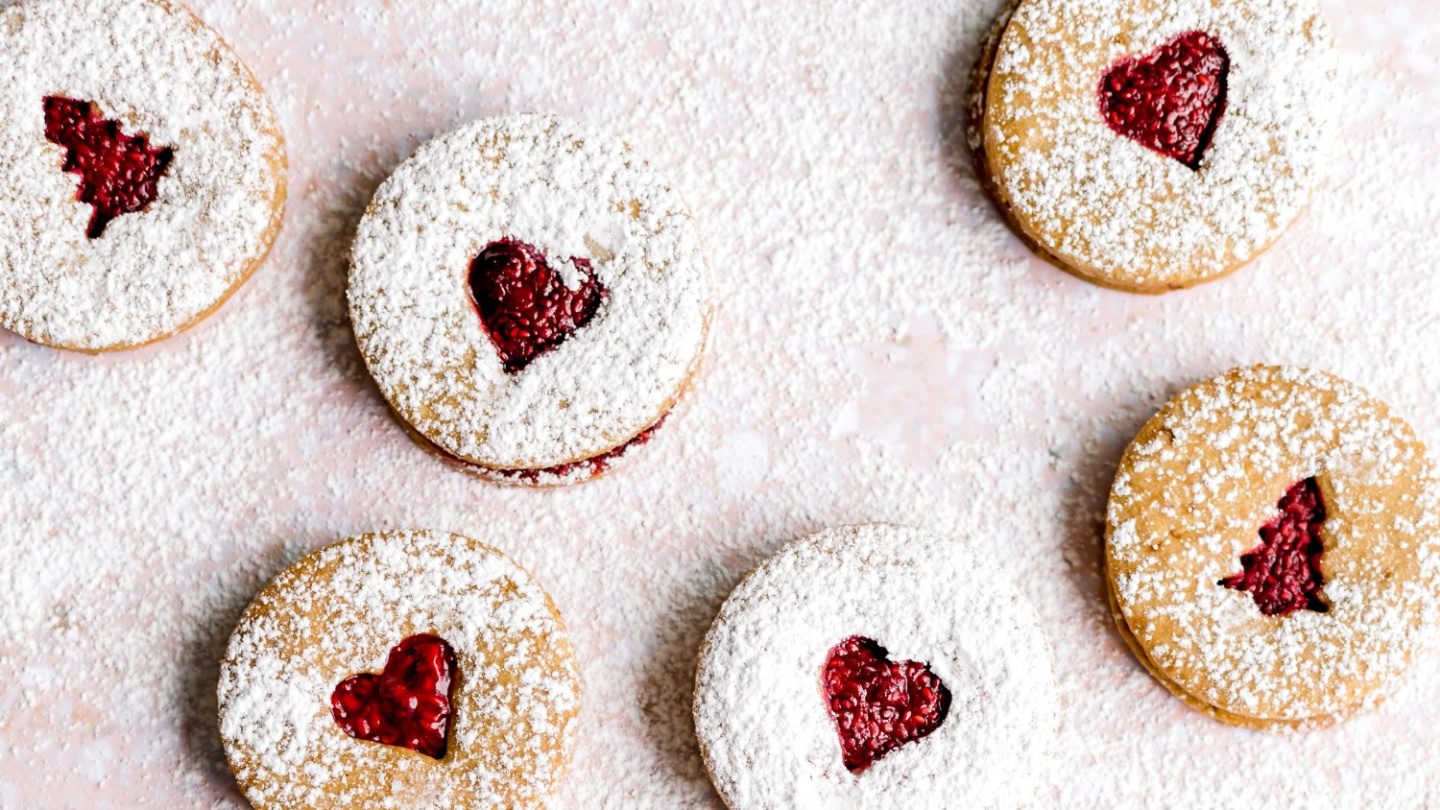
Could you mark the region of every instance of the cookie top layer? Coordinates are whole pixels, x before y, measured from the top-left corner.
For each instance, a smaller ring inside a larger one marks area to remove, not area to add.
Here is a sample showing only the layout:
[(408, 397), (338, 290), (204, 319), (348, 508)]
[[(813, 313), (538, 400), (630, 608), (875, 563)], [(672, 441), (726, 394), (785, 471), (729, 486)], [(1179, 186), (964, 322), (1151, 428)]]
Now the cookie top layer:
[[(459, 535), (423, 531), (365, 535), (326, 547), (298, 561), (262, 590), (241, 619), (229, 643), (219, 678), (220, 730), (229, 762), (248, 800), (258, 808), (341, 808), (393, 806), (447, 808), (531, 807), (541, 805), (564, 774), (572, 745), (580, 697), (577, 670), (567, 633), (550, 598), (530, 576), (495, 549)], [(410, 749), (351, 738), (331, 717), (331, 695), (339, 683), (359, 673), (382, 671), (389, 651), (403, 640), (422, 633), (438, 636), (453, 648), (458, 670), (446, 755), (439, 761)]]
[[(358, 343), (375, 380), (397, 414), (445, 452), (476, 465), (500, 469), (543, 468), (590, 458), (620, 446), (660, 419), (672, 406), (697, 365), (705, 339), (709, 313), (707, 272), (694, 224), (676, 193), (622, 142), (545, 115), (519, 115), (475, 122), (426, 144), (382, 185), (361, 223), (353, 251), (349, 298)], [(561, 342), (531, 358), (522, 370), (510, 369), (483, 321), (468, 280), (477, 256), (500, 241), (533, 247), (572, 291), (587, 283), (576, 260), (584, 260), (604, 293), (593, 316)]]
[[(718, 792), (731, 808), (952, 808), (958, 795), (971, 807), (1011, 807), (1026, 803), (1043, 774), (1058, 721), (1058, 702), (1048, 651), (1031, 608), (988, 561), (972, 557), (961, 543), (908, 528), (879, 525), (834, 529), (791, 543), (749, 575), (725, 602), (703, 645), (699, 660), (694, 711), (702, 752)], [(889, 652), (891, 660), (924, 663), (950, 692), (948, 715), (929, 735), (901, 746), (856, 775), (844, 765), (838, 734), (820, 685), (829, 651), (855, 636), (873, 640)]]
[[(1306, 206), (1333, 134), (1333, 89), (1336, 60), (1331, 33), (1314, 0), (1237, 0), (1233, 2), (1137, 0), (1022, 0), (996, 44), (985, 96), (980, 138), (993, 191), (1022, 232), (1061, 264), (1100, 284), (1154, 293), (1219, 277), (1257, 255), (1274, 242)], [(1228, 58), (1222, 116), (1196, 169), (1115, 132), (1102, 114), (1100, 82), (1123, 59), (1141, 59), (1192, 31), (1218, 41)]]
[[(31, 0), (0, 9), (0, 47), (7, 65), (0, 75), (0, 220), (0, 324), (36, 342), (90, 352), (130, 347), (161, 339), (202, 319), (243, 282), (265, 256), (279, 227), (285, 193), (285, 152), (270, 104), (252, 76), (221, 38), (184, 8), (163, 0)], [(150, 145), (173, 152), (158, 181), (158, 196), (142, 210), (117, 216), (95, 239), (89, 234), (93, 206), (79, 199), (77, 175), (65, 170), (68, 150), (47, 138), (46, 97), (61, 97), (91, 104), (100, 118), (117, 121), (122, 133), (146, 135)]]
[[(1117, 609), (1159, 676), (1220, 713), (1299, 726), (1322, 725), (1373, 705), (1433, 634), (1440, 602), (1440, 494), (1433, 467), (1409, 426), (1356, 386), (1328, 374), (1293, 368), (1260, 366), (1235, 370), (1181, 393), (1146, 424), (1125, 454), (1112, 490), (1107, 517), (1107, 565)], [(1277, 502), (1298, 483), (1314, 478), (1324, 502), (1320, 564), (1326, 608), (1266, 616), (1251, 593), (1221, 583), (1242, 571), (1242, 557), (1260, 545), (1259, 529), (1276, 518)]]

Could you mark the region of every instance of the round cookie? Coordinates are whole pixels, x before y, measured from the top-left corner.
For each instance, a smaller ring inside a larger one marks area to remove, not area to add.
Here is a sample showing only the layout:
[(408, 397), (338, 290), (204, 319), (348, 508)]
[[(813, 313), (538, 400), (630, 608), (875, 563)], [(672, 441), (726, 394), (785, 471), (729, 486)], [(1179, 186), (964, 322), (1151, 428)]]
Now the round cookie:
[(1058, 699), (1048, 651), (1032, 609), (987, 560), (972, 557), (961, 543), (909, 528), (873, 525), (833, 529), (791, 543), (751, 573), (726, 600), (699, 653), (694, 708), (696, 730), (704, 760), (719, 794), (732, 810), (767, 808), (952, 808), (958, 795), (972, 808), (1025, 806), (1044, 777), (1058, 722)]
[(159, 340), (197, 323), (218, 308), (261, 264), (280, 228), (286, 194), (284, 145), (270, 103), (248, 70), (215, 32), (184, 8), (167, 0), (29, 0), (0, 9), (0, 48), (7, 60), (0, 78), (0, 220), (0, 325), (35, 342), (59, 348), (95, 352), (132, 348)]
[(1305, 208), (1320, 173), (1332, 132), (1336, 59), (1331, 32), (1314, 0), (1136, 1), (1019, 0), (1009, 8), (983, 51), (974, 86), (970, 138), (982, 182), (1016, 232), (1037, 252), (1061, 268), (1104, 287), (1158, 294), (1222, 277), (1249, 262), (1275, 242)]
[(381, 186), (360, 225), (353, 250), (348, 299), (359, 348), (390, 409), (431, 449), (489, 479), (541, 486), (590, 479), (628, 445), (639, 445), (673, 408), (700, 363), (710, 318), (707, 269), (692, 220), (676, 193), (624, 143), (547, 115), (516, 115), (474, 122), (426, 144)]
[(1225, 722), (1256, 728), (1313, 728), (1337, 722), (1377, 704), (1432, 636), (1440, 602), (1440, 493), (1433, 466), (1409, 426), (1356, 386), (1330, 375), (1296, 368), (1259, 366), (1234, 370), (1179, 394), (1144, 426), (1123, 457), (1106, 512), (1106, 564), (1112, 609), (1121, 632), (1146, 668), (1184, 702)]
[(363, 535), (316, 551), (289, 567), (259, 593), (232, 634), (218, 680), (220, 731), (229, 763), (246, 798), (257, 808), (433, 807), (454, 808), (541, 807), (568, 767), (580, 697), (576, 665), (566, 630), (549, 596), (531, 577), (497, 550), (459, 535), (421, 531)]

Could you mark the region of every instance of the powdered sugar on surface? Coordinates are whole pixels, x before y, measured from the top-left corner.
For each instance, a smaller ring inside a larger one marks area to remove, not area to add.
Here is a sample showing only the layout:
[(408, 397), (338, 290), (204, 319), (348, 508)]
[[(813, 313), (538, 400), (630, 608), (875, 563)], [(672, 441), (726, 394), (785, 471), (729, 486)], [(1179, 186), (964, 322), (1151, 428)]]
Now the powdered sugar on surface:
[[(283, 155), (270, 105), (241, 64), (210, 31), (196, 25), (190, 13), (148, 0), (30, 0), (0, 13), (0, 48), (7, 66), (0, 74), (0, 222), (0, 324), (47, 343), (88, 350), (143, 344), (186, 326), (218, 303), (268, 249), (283, 183)], [(77, 200), (77, 176), (63, 171), (64, 150), (46, 140), (43, 99), (51, 94), (95, 103), (104, 117), (119, 120), (127, 133), (147, 133), (152, 146), (174, 148), (175, 157), (159, 181), (159, 196), (146, 210), (120, 216), (95, 240), (85, 234), (92, 206)]]
[[(574, 736), (580, 689), (563, 628), (540, 585), (500, 554), (461, 536), (421, 531), (367, 536), (328, 547), (278, 578), (249, 609), (228, 644), (219, 681), (220, 730), (238, 777), (245, 781), (257, 806), (384, 806), (398, 787), (405, 806), (443, 808), (533, 805), (556, 785)], [(357, 744), (331, 718), (330, 697), (338, 682), (359, 672), (381, 672), (390, 648), (418, 632), (438, 635), (454, 648), (458, 674), (448, 752), (443, 762), (376, 744)]]
[[(709, 316), (708, 276), (697, 233), (677, 194), (622, 142), (543, 114), (494, 118), (468, 125), (426, 144), (382, 185), (358, 230), (348, 293), (358, 342), (383, 394), (405, 420), (446, 452), (481, 466), (501, 469), (542, 468), (592, 457), (627, 442), (666, 413), (698, 362)], [(468, 284), (470, 265), (489, 243), (506, 237), (535, 245), (556, 269), (574, 268), (571, 257), (587, 258), (605, 293), (595, 317), (557, 346), (537, 356), (521, 373), (508, 373), (478, 315)]]
[[(273, 96), (291, 147), (293, 205), (271, 260), (214, 319), (140, 353), (95, 359), (49, 351), (0, 333), (0, 672), (0, 807), (242, 807), (219, 746), (213, 695), (226, 639), (256, 590), (302, 553), (365, 531), (430, 526), (493, 543), (543, 582), (567, 621), (585, 686), (573, 766), (554, 808), (717, 808), (690, 723), (695, 654), (721, 603), (746, 572), (791, 539), (831, 526), (880, 520), (919, 526), (988, 551), (1034, 605), (1055, 658), (1063, 710), (1055, 763), (1034, 806), (1068, 808), (1440, 804), (1435, 655), (1379, 710), (1324, 732), (1276, 736), (1223, 726), (1182, 705), (1144, 672), (1112, 628), (1101, 575), (1103, 510), (1120, 454), (1138, 429), (1174, 392), (1235, 366), (1265, 361), (1332, 370), (1388, 402), (1433, 446), (1440, 441), (1440, 247), (1433, 235), (1439, 211), (1440, 11), (1431, 2), (1325, 3), (1340, 46), (1343, 108), (1327, 184), (1289, 234), (1245, 272), (1197, 290), (1152, 299), (1099, 290), (1035, 259), (1001, 222), (970, 172), (961, 124), (967, 76), (999, 1), (728, 3), (368, 1), (207, 0), (196, 9), (225, 34)], [(627, 467), (586, 486), (546, 492), (491, 487), (445, 467), (397, 429), (356, 352), (345, 306), (346, 258), (358, 218), (381, 181), (425, 140), (483, 116), (546, 109), (630, 139), (685, 198), (703, 237), (718, 291), (713, 340), (684, 411)]]
[[(1333, 38), (1315, 0), (1168, 0), (1164, 2), (1029, 0), (1018, 7), (998, 45), (984, 130), (991, 173), (1020, 220), (1054, 254), (1101, 277), (1142, 285), (1183, 285), (1216, 276), (1269, 246), (1303, 210), (1333, 148), (1334, 68)], [(1191, 30), (1216, 36), (1229, 56), (1228, 90), (1219, 127), (1198, 171), (1153, 152), (1134, 140), (1116, 136), (1099, 113), (1098, 77), (1121, 58), (1142, 56)]]
[[(950, 808), (961, 795), (970, 808), (1026, 806), (1047, 772), (1058, 719), (1058, 696), (1046, 646), (1032, 610), (988, 560), (973, 557), (964, 540), (890, 525), (840, 528), (794, 542), (759, 567), (727, 600), (707, 637), (698, 666), (695, 711), (697, 733), (719, 790), (731, 808)], [(927, 665), (953, 695), (947, 715), (935, 732), (895, 750), (857, 776), (846, 769), (819, 679), (828, 651), (855, 634), (878, 642), (894, 660), (918, 660)]]

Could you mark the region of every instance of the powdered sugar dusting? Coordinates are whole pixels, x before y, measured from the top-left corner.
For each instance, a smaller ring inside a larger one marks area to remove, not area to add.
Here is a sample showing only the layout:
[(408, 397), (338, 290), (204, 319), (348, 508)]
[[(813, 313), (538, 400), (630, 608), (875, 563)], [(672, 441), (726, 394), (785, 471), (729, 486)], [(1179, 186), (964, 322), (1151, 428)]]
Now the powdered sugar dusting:
[[(1188, 390), (1156, 417), (1127, 452), (1110, 501), (1108, 550), (1119, 609), (1157, 667), (1189, 693), (1224, 710), (1252, 717), (1319, 722), (1372, 706), (1393, 688), (1419, 649), (1433, 642), (1440, 613), (1440, 483), (1409, 428), (1355, 386), (1325, 374), (1290, 368), (1258, 367), (1238, 371)], [(1274, 511), (1275, 491), (1310, 477), (1318, 479), (1327, 501), (1322, 562), (1328, 611), (1263, 617), (1248, 594), (1217, 584), (1236, 569), (1240, 554), (1257, 544), (1257, 532)]]
[[(622, 143), (547, 116), (531, 115), (481, 121), (427, 144), (383, 184), (361, 225), (354, 247), (349, 299), (357, 338), (382, 391), (403, 418), (445, 451), (478, 465), (504, 469), (548, 467), (597, 455), (626, 442), (667, 412), (697, 364), (709, 317), (706, 272), (696, 232), (677, 195)], [(465, 282), (470, 263), (492, 240), (514, 238), (536, 245), (558, 269), (571, 257), (587, 258), (606, 293), (594, 318), (559, 345), (535, 358), (520, 374), (507, 373), (477, 316)]]
[[(892, 525), (836, 529), (795, 542), (761, 565), (728, 598), (705, 641), (696, 678), (695, 728), (717, 787), (730, 808), (950, 808), (961, 795), (968, 807), (1024, 807), (1043, 779), (1058, 720), (1058, 698), (1047, 650), (1031, 608), (984, 560), (975, 558), (962, 542)], [(829, 650), (855, 635), (876, 640), (896, 660), (917, 660), (927, 665), (952, 694), (948, 716), (931, 734), (892, 752), (859, 775), (848, 772), (819, 681)]]
[[(219, 682), (220, 731), (237, 777), (256, 807), (329, 807), (388, 806), (449, 808), (539, 805), (557, 783), (568, 758), (580, 696), (574, 662), (564, 628), (543, 590), (499, 552), (459, 536), (428, 532), (399, 532), (364, 537), (327, 547), (283, 573), (257, 597), (230, 640)], [(438, 635), (454, 647), (458, 673), (449, 754), (440, 762), (404, 749), (351, 739), (330, 717), (330, 693), (340, 681), (359, 672), (379, 672), (392, 645), (418, 632)]]
[[(1271, 245), (1305, 208), (1334, 138), (1334, 48), (1329, 28), (1313, 0), (1173, 0), (1166, 2), (1027, 0), (1018, 6), (997, 46), (982, 136), (990, 171), (1004, 199), (1029, 234), (1066, 263), (1107, 282), (1151, 289), (1186, 285), (1220, 275)], [(1213, 141), (1197, 171), (1112, 131), (1100, 115), (1097, 86), (1106, 68), (1124, 58), (1143, 55), (1191, 30), (1215, 36), (1229, 55), (1227, 102)]]
[[(0, 76), (0, 216), (0, 325), (47, 344), (86, 350), (132, 346), (155, 340), (188, 326), (222, 300), (264, 257), (278, 227), (284, 194), (284, 154), (270, 105), (244, 66), (216, 35), (184, 9), (161, 0), (35, 0), (0, 11), (0, 48), (7, 66)], [(127, 131), (147, 133), (152, 143), (174, 148), (175, 156), (159, 181), (159, 198), (145, 210), (119, 217), (96, 240), (86, 236), (92, 207), (76, 199), (76, 176), (61, 171), (65, 150), (46, 141), (42, 99), (56, 94), (96, 103), (104, 117), (118, 119)]]
[[(436, 525), (493, 543), (534, 574), (565, 613), (586, 689), (573, 762), (554, 808), (721, 808), (698, 754), (691, 715), (696, 652), (721, 603), (747, 571), (789, 540), (828, 526), (885, 519), (959, 537), (1008, 573), (1036, 609), (1055, 658), (1064, 720), (1036, 807), (1436, 806), (1439, 658), (1433, 656), (1378, 710), (1323, 732), (1269, 736), (1220, 724), (1186, 707), (1145, 674), (1113, 629), (1101, 573), (1104, 506), (1122, 449), (1172, 393), (1233, 366), (1270, 361), (1327, 369), (1358, 382), (1408, 417), (1422, 438), (1440, 437), (1439, 242), (1432, 238), (1440, 181), (1440, 76), (1430, 55), (1440, 36), (1440, 8), (1426, 0), (1324, 0), (1341, 45), (1343, 117), (1329, 179), (1288, 236), (1241, 274), (1193, 291), (1151, 299), (1099, 290), (1036, 259), (1005, 227), (971, 175), (960, 129), (961, 93), (1000, 0), (885, 0), (703, 3), (336, 0), (197, 0), (194, 5), (256, 71), (279, 110), (291, 148), (293, 205), (271, 260), (225, 309), (193, 331), (137, 353), (99, 359), (46, 350), (0, 333), (0, 672), (0, 807), (244, 808), (215, 732), (215, 682), (226, 639), (247, 602), (290, 561), (337, 538), (377, 529)], [(547, 493), (487, 486), (441, 465), (403, 436), (368, 378), (347, 325), (344, 266), (357, 221), (380, 182), (425, 140), (481, 117), (545, 109), (630, 138), (691, 204), (718, 282), (715, 337), (678, 430), (662, 429), (635, 466), (587, 485)]]

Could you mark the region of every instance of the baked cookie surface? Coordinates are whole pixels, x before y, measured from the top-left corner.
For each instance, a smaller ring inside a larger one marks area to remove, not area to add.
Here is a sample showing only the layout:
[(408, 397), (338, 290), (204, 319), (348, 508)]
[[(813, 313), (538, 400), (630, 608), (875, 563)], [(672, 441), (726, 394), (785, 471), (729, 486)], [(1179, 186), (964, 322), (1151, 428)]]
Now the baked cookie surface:
[(960, 795), (971, 808), (1024, 806), (1042, 780), (1058, 720), (1058, 701), (1048, 650), (1030, 606), (991, 565), (968, 554), (963, 544), (910, 528), (874, 525), (829, 530), (791, 543), (749, 575), (725, 602), (702, 646), (697, 671), (694, 713), (702, 754), (718, 792), (730, 808), (951, 808)]
[(183, 7), (165, 0), (29, 0), (0, 9), (0, 48), (7, 66), (0, 74), (0, 210), (0, 325), (40, 344), (92, 352), (130, 348), (160, 340), (198, 322), (219, 307), (261, 264), (280, 228), (286, 194), (284, 146), (272, 108), (254, 78), (220, 36)]
[(982, 182), (1016, 231), (1035, 251), (1062, 268), (1102, 286), (1156, 294), (1219, 278), (1252, 260), (1276, 241), (1304, 209), (1317, 182), (1333, 132), (1336, 57), (1329, 28), (1313, 0), (1078, 2), (1071, 0), (1020, 0), (1009, 8), (984, 50), (977, 72), (971, 116), (971, 140)]
[(461, 536), (437, 532), (396, 532), (360, 536), (316, 551), (285, 570), (259, 593), (231, 636), (219, 679), (220, 730), (229, 762), (247, 799), (257, 808), (480, 808), (541, 806), (564, 775), (572, 748), (580, 697), (577, 667), (564, 625), (548, 595), (530, 576), (495, 549)]
[(1376, 705), (1433, 637), (1440, 592), (1440, 498), (1433, 466), (1409, 426), (1359, 388), (1332, 375), (1294, 368), (1260, 366), (1238, 369), (1189, 389), (1167, 404), (1137, 435), (1120, 464), (1107, 511), (1106, 562), (1112, 607), (1121, 633), (1150, 672), (1186, 703), (1223, 721), (1258, 728), (1324, 726)]
[(566, 476), (546, 473), (562, 465), (579, 465), (622, 448), (656, 426), (672, 409), (698, 367), (709, 325), (708, 272), (692, 220), (676, 193), (624, 143), (546, 115), (517, 115), (475, 122), (426, 144), (381, 186), (361, 223), (353, 251), (348, 299), (358, 343), (371, 373), (395, 414), (440, 453), (485, 473), (513, 473), (520, 483), (566, 483)]

